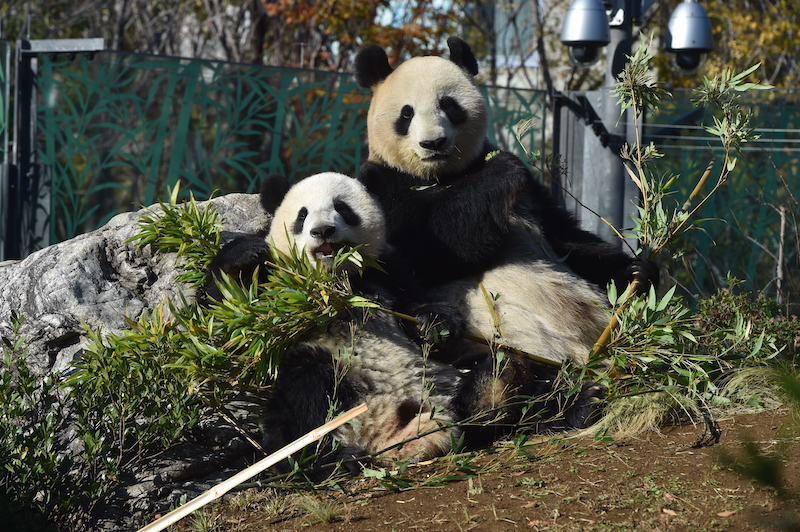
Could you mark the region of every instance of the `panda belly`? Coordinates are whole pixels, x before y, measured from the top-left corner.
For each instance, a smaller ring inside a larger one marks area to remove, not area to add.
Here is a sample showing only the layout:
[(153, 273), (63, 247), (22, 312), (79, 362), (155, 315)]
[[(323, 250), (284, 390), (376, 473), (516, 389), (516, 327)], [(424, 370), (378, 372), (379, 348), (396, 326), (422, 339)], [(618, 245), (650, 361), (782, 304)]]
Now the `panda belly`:
[(424, 356), (421, 348), (410, 340), (390, 315), (376, 311), (364, 321), (337, 322), (315, 340), (330, 350), (344, 386), (351, 391), (349, 402), (341, 407), (348, 408), (365, 401), (369, 410), (350, 423), (336, 430), (333, 435), (343, 446), (363, 450), (371, 456), (395, 445), (399, 445), (381, 454), (376, 458), (395, 458), (407, 460), (424, 460), (445, 454), (450, 450), (452, 438), (458, 436), (458, 429), (452, 426), (456, 420), (451, 403), (459, 386), (461, 375), (457, 369)]
[(583, 365), (589, 352), (608, 322), (608, 317), (602, 306), (605, 297), (595, 286), (576, 275), (557, 261), (542, 238), (533, 230), (517, 225), (512, 228), (511, 243), (497, 264), (478, 277), (457, 280), (435, 289), (433, 297), (454, 303), (466, 321), (467, 333), (497, 343), (516, 348), (541, 358), (558, 362), (571, 361), (576, 364)]

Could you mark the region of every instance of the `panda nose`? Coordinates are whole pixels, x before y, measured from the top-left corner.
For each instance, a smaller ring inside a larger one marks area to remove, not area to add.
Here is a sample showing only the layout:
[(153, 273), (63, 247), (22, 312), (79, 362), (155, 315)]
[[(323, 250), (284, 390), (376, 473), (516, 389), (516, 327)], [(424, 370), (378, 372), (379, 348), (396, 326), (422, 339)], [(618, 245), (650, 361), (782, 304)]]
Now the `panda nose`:
[(420, 141), (419, 145), (423, 148), (431, 150), (437, 150), (441, 149), (445, 145), (447, 141), (447, 137), (441, 137), (436, 139)]
[(335, 226), (331, 225), (324, 225), (322, 226), (315, 227), (310, 230), (311, 236), (315, 238), (321, 238), (323, 239), (328, 238), (335, 233)]

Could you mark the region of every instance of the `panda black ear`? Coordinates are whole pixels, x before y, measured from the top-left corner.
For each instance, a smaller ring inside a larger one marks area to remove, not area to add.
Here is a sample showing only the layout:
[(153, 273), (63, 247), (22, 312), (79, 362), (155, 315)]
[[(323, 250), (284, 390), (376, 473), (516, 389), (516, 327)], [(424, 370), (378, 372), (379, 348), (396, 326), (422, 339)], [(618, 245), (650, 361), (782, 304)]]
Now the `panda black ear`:
[(467, 43), (458, 37), (450, 36), (447, 41), (450, 52), (450, 60), (473, 76), (478, 75), (478, 63), (471, 49)]
[(388, 77), (394, 71), (389, 64), (387, 55), (384, 49), (377, 45), (369, 45), (359, 51), (354, 62), (354, 70), (356, 81), (361, 87), (368, 88), (373, 87)]
[(260, 195), (261, 204), (264, 210), (269, 214), (273, 214), (284, 198), (290, 187), (288, 180), (285, 175), (278, 173), (274, 173), (267, 176), (261, 184)]

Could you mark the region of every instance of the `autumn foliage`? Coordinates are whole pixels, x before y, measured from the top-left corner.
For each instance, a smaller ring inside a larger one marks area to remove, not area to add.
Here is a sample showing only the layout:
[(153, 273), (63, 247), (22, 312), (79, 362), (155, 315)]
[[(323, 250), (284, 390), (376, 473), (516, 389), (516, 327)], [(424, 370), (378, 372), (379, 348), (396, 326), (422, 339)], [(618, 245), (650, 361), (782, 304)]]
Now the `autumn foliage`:
[(280, 63), (286, 66), (341, 70), (346, 69), (354, 52), (366, 43), (377, 44), (388, 50), (391, 62), (396, 63), (403, 57), (432, 53), (439, 49), (441, 38), (454, 31), (457, 20), (457, 12), (451, 6), (443, 8), (426, 1), (387, 2), (383, 0), (335, 0), (323, 3), (312, 0), (262, 0), (272, 38), (266, 41), (271, 43), (273, 64)]

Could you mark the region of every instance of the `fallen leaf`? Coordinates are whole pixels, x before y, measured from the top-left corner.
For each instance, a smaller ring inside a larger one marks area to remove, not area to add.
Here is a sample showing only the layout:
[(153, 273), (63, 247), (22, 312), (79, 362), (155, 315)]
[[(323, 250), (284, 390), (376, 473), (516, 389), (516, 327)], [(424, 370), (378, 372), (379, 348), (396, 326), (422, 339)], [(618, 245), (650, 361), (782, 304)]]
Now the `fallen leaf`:
[(718, 512), (716, 515), (720, 517), (730, 517), (736, 513), (735, 511), (726, 511), (724, 512)]
[(662, 511), (664, 513), (672, 516), (676, 516), (677, 514), (678, 513), (674, 511), (666, 508), (663, 508)]
[(676, 497), (669, 492), (665, 492), (664, 497), (665, 500), (670, 501), (676, 501), (679, 499)]

